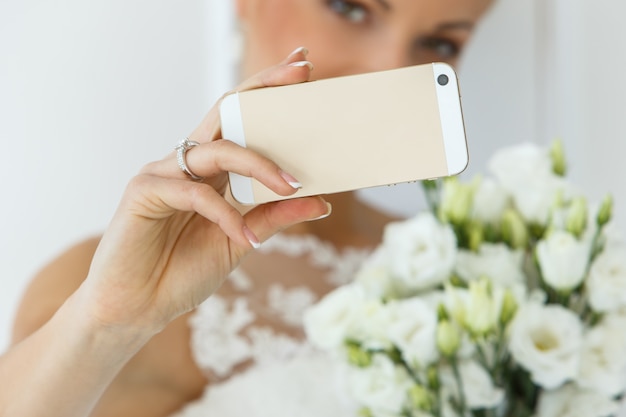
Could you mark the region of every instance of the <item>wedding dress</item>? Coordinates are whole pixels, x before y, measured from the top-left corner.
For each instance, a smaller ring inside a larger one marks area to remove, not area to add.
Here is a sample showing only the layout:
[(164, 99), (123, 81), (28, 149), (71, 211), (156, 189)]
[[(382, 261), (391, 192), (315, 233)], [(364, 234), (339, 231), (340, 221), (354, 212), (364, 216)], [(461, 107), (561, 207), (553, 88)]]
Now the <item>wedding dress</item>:
[(341, 365), (327, 354), (317, 350), (307, 342), (302, 325), (303, 312), (328, 291), (351, 280), (356, 270), (369, 254), (368, 250), (350, 249), (340, 251), (312, 236), (278, 235), (262, 244), (257, 261), (253, 259), (234, 272), (219, 293), (205, 301), (190, 320), (192, 331), (191, 346), (196, 363), (210, 381), (201, 398), (188, 405), (172, 417), (283, 417), (327, 417), (356, 415), (357, 407), (345, 393), (341, 380)]

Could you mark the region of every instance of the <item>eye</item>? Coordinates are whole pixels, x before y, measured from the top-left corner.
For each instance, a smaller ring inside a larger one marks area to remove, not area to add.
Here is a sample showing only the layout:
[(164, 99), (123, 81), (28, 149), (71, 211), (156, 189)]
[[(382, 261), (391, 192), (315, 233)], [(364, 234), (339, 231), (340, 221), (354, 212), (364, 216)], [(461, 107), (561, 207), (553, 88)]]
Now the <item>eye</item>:
[(420, 47), (428, 50), (436, 55), (440, 59), (446, 60), (455, 58), (459, 55), (461, 47), (455, 42), (451, 40), (445, 38), (433, 37), (429, 37), (422, 39), (419, 43)]
[(328, 0), (327, 3), (328, 6), (332, 11), (348, 21), (354, 23), (362, 23), (367, 19), (368, 15), (368, 11), (366, 7), (356, 2), (344, 0)]

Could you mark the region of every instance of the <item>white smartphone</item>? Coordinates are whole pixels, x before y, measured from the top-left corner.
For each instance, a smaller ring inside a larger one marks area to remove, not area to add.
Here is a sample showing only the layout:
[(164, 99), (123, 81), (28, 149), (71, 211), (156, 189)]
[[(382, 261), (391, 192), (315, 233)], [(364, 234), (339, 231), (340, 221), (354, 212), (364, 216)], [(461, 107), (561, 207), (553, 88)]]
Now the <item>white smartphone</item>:
[(233, 173), (229, 177), (232, 195), (239, 203), (252, 205), (289, 198), (332, 193), (454, 175), (463, 171), (468, 163), (468, 153), (457, 77), (452, 67), (442, 62), (308, 82), (293, 85), (265, 88), (230, 94), (223, 99), (220, 110), (223, 137), (265, 155), (300, 181), (303, 187), (288, 198), (276, 194), (254, 179)]

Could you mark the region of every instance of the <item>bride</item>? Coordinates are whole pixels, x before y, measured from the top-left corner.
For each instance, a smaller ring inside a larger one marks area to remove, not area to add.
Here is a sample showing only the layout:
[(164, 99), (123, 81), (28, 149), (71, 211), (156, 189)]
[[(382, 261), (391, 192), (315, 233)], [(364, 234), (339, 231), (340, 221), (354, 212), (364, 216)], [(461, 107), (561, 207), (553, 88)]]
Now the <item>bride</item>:
[[(331, 359), (315, 351), (306, 341), (302, 323), (303, 313), (325, 293), (349, 279), (362, 260), (379, 241), (384, 225), (393, 219), (365, 205), (351, 193), (291, 200), (259, 206), (242, 216), (227, 196), (226, 171), (253, 176), (281, 195), (293, 193), (298, 180), (262, 156), (221, 140), (216, 106), (188, 137), (200, 145), (185, 147), (186, 174), (179, 165), (176, 152), (145, 166), (129, 183), (114, 218), (102, 237), (77, 244), (42, 270), (30, 284), (18, 312), (12, 345), (0, 359), (0, 416), (201, 416), (354, 415), (356, 411), (341, 389)], [(270, 86), (437, 61), (454, 63), (492, 0), (237, 0), (236, 8), (245, 41), (239, 90)], [(193, 182), (188, 172), (204, 178)]]

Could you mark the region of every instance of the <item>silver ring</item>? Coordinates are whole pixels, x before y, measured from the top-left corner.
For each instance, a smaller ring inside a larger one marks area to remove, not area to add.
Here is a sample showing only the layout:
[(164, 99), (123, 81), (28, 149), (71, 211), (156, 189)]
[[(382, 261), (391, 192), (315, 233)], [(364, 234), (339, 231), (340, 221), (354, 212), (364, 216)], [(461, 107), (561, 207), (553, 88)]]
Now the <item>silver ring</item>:
[(196, 181), (201, 181), (205, 178), (196, 175), (189, 169), (186, 163), (186, 152), (190, 149), (194, 147), (199, 145), (199, 143), (185, 138), (174, 148), (177, 152), (177, 160), (179, 168), (192, 179)]

